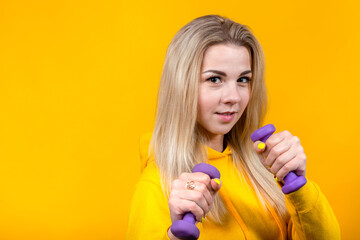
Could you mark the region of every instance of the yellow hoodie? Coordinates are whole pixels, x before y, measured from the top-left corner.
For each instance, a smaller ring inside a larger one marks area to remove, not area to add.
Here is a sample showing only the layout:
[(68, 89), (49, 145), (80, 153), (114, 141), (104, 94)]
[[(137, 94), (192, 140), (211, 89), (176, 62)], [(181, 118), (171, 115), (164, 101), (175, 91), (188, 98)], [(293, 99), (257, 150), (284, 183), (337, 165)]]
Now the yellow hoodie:
[[(221, 174), (222, 187), (219, 192), (229, 211), (222, 225), (218, 225), (206, 219), (197, 225), (200, 231), (199, 240), (266, 239), (340, 239), (340, 231), (338, 222), (328, 202), (315, 183), (310, 181), (298, 191), (285, 195), (285, 202), (291, 218), (287, 226), (282, 226), (275, 212), (267, 213), (262, 206), (252, 188), (234, 172), (231, 156), (231, 151), (228, 147), (221, 153), (208, 147), (209, 163), (217, 168)], [(154, 160), (148, 157), (148, 151), (151, 135), (147, 134), (140, 139), (140, 153), (142, 164), (142, 174), (138, 183), (132, 200), (127, 231), (127, 240), (133, 240), (168, 239), (167, 230), (172, 224), (167, 200), (161, 188), (159, 171)]]

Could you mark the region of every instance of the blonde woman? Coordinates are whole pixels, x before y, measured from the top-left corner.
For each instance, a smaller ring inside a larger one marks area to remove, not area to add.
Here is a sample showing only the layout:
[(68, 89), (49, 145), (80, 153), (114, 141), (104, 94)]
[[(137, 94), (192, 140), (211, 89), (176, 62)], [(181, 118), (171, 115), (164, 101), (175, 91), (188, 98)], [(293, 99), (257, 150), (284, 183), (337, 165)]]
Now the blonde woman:
[[(171, 42), (168, 48), (158, 93), (157, 116), (153, 133), (142, 137), (140, 143), (140, 151), (142, 162), (142, 174), (134, 194), (130, 211), (127, 239), (178, 239), (171, 230), (171, 225), (182, 218), (186, 212), (192, 212), (196, 219), (196, 225), (200, 231), (200, 239), (340, 239), (339, 225), (331, 208), (316, 184), (309, 180), (302, 188), (285, 196), (281, 190), (281, 182), (290, 171), (305, 176), (306, 164), (306, 156), (298, 138), (294, 136), (288, 131), (275, 132), (265, 143), (251, 141), (250, 135), (262, 125), (266, 108), (266, 92), (264, 78), (265, 63), (262, 48), (257, 40), (247, 27), (224, 17), (216, 15), (208, 15), (195, 19), (180, 29)], [(192, 173), (193, 167), (199, 163), (207, 163), (216, 167), (221, 173), (221, 179), (212, 179), (202, 172)]]

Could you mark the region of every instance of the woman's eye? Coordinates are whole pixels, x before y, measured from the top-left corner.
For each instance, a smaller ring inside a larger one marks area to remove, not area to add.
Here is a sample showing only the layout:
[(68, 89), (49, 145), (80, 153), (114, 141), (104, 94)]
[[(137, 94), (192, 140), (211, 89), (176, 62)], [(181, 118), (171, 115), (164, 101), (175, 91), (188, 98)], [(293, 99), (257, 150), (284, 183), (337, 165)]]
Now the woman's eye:
[(238, 79), (238, 82), (243, 83), (245, 83), (250, 82), (250, 78), (248, 77), (242, 77)]
[(208, 78), (207, 81), (210, 81), (212, 83), (217, 84), (221, 83), (221, 79), (218, 77), (210, 77), (212, 78)]

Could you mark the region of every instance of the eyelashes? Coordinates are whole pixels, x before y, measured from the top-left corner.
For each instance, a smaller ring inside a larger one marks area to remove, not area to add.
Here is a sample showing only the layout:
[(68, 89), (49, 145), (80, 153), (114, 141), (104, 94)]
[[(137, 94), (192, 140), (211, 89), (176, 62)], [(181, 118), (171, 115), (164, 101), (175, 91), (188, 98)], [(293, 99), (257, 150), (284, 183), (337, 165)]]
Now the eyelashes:
[[(214, 84), (218, 84), (222, 82), (223, 81), (220, 76), (214, 76), (216, 75), (212, 76), (206, 79), (206, 81), (208, 81)], [(244, 76), (245, 77), (240, 77), (237, 81), (237, 82), (242, 83), (249, 83), (252, 79), (250, 77)]]
[(207, 79), (207, 81), (208, 81), (215, 84), (218, 83), (220, 83), (221, 79), (221, 78), (217, 76), (213, 76)]

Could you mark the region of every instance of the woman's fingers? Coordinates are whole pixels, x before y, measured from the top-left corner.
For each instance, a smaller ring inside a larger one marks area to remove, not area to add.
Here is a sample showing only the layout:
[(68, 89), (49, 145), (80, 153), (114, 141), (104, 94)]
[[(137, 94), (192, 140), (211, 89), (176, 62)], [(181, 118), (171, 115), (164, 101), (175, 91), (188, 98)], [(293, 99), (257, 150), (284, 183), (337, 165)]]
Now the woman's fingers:
[(198, 191), (184, 190), (179, 190), (175, 193), (178, 194), (178, 198), (181, 199), (191, 201), (195, 203), (202, 209), (205, 214), (209, 212), (210, 210), (210, 205), (212, 201), (208, 202), (202, 193)]
[(256, 141), (255, 143), (254, 141), (254, 148), (261, 162), (264, 166), (265, 167), (267, 167), (265, 163), (264, 151), (266, 150), (266, 144), (260, 141)]
[(267, 139), (266, 144), (259, 141), (255, 142), (254, 145), (255, 150), (258, 154), (261, 161), (263, 165), (281, 181), (289, 172), (294, 171), (298, 175), (305, 175), (306, 167), (306, 156), (303, 148), (298, 137), (294, 136), (288, 131), (284, 131), (274, 134)]
[[(201, 221), (204, 216), (209, 212), (213, 204), (213, 200), (216, 193), (221, 187), (221, 183), (220, 179), (212, 179), (207, 175), (203, 173), (184, 173), (179, 176), (180, 177), (172, 182), (169, 203), (171, 218), (173, 222), (177, 220), (182, 219), (183, 215), (187, 212), (192, 212), (196, 217), (197, 221)], [(178, 206), (178, 204), (183, 204), (182, 206)]]
[(205, 213), (202, 208), (198, 206), (195, 202), (183, 199), (175, 198), (170, 198), (169, 201), (169, 207), (174, 216), (173, 218), (172, 216), (172, 222), (183, 219), (183, 215), (187, 212), (189, 212), (193, 213), (196, 218), (197, 221), (201, 221), (203, 216), (205, 215)]
[(298, 155), (290, 161), (283, 165), (276, 175), (279, 181), (282, 181), (289, 172), (295, 171), (296, 175), (299, 176), (305, 176), (306, 167), (305, 169), (306, 163), (306, 157), (301, 156)]
[(220, 189), (222, 185), (222, 184), (221, 180), (216, 178), (217, 179), (212, 179), (211, 181), (211, 185), (214, 192), (218, 192)]
[[(201, 193), (203, 197), (209, 205), (210, 205), (213, 200), (213, 195), (209, 190), (208, 186), (207, 186), (201, 182), (198, 182), (193, 180), (187, 181), (178, 179), (173, 181), (172, 189), (180, 191), (180, 190), (183, 191), (183, 190), (188, 194), (185, 196), (189, 196), (190, 193), (190, 195), (193, 193), (199, 195), (196, 193)], [(187, 185), (190, 185), (195, 188), (193, 189), (187, 189)]]
[(211, 180), (209, 176), (207, 174), (199, 172), (195, 172), (197, 173), (183, 173), (179, 176), (179, 180), (187, 181), (191, 181), (203, 183), (208, 189), (209, 191), (213, 191), (212, 187), (211, 189), (210, 180)]
[[(265, 164), (271, 168), (272, 168), (273, 164), (274, 164), (275, 160), (279, 160), (279, 157), (284, 154), (287, 155), (289, 151), (292, 146), (290, 142), (286, 141), (282, 141), (270, 149), (268, 154), (265, 160)], [(284, 158), (284, 156), (281, 157)]]
[[(267, 162), (271, 172), (274, 173), (278, 173), (279, 170), (286, 164), (294, 158), (296, 157), (296, 149), (295, 151), (296, 146), (292, 146), (290, 145), (288, 150), (287, 147), (282, 148), (278, 148), (282, 150), (278, 152), (281, 152), (279, 156), (278, 156), (274, 159), (269, 161), (269, 163)], [(287, 149), (287, 150), (283, 150), (283, 149)], [(278, 179), (280, 180), (279, 177)]]

